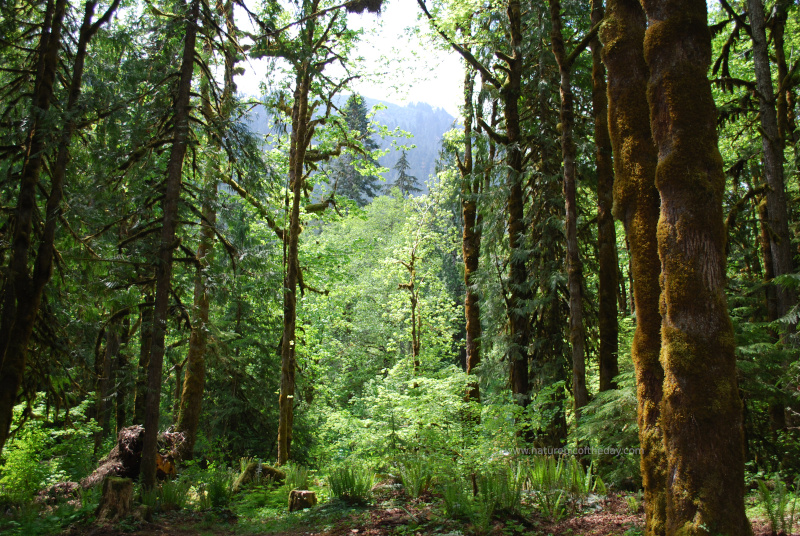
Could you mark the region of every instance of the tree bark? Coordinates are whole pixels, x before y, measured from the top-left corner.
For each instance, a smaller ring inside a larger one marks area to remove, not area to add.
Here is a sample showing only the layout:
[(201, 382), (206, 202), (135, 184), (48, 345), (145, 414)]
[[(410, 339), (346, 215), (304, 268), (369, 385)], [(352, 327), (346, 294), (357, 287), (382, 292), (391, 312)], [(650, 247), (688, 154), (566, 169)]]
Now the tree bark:
[[(303, 65), (297, 74), (292, 113), (292, 128), (289, 167), (289, 179), (292, 196), (291, 201), (290, 223), (288, 233), (284, 233), (284, 270), (283, 334), (281, 344), (281, 376), (279, 400), (278, 457), (278, 465), (284, 465), (290, 458), (293, 415), (293, 403), (295, 388), (295, 339), (297, 306), (296, 297), (298, 278), (298, 248), (300, 229), (300, 202), (303, 189), (305, 154), (311, 137), (308, 132), (308, 99), (310, 90), (311, 78), (308, 72), (308, 65)], [(313, 37), (313, 23), (303, 30)]]
[[(785, 32), (788, 16), (787, 10), (790, 3), (786, 0), (780, 0), (775, 4), (772, 25), (772, 34), (777, 70), (779, 88), (788, 75), (789, 71), (785, 53)], [(779, 139), (782, 149), (788, 143), (793, 143), (793, 138), (789, 123), (790, 114), (789, 109), (789, 100), (790, 90), (786, 89), (783, 91), (779, 91), (776, 97), (776, 107)]]
[(660, 207), (660, 199), (655, 183), (657, 152), (651, 134), (649, 109), (646, 95), (649, 72), (645, 62), (643, 44), (646, 27), (645, 13), (637, 0), (608, 0), (606, 18), (601, 37), (604, 43), (603, 58), (608, 70), (609, 127), (615, 158), (615, 179), (614, 194), (615, 216), (624, 223), (630, 257), (631, 291), (637, 323), (631, 352), (636, 374), (637, 398), (637, 416), (641, 453), (641, 472), (644, 486), (645, 532), (646, 536), (664, 536), (666, 527), (666, 462), (660, 418), (664, 372), (659, 359), (661, 347), (661, 316), (659, 310), (660, 287), (659, 283), (660, 265), (656, 233)]
[(0, 314), (0, 453), (3, 448), (9, 433), (14, 404), (24, 373), (29, 341), (38, 312), (44, 289), (51, 277), (56, 225), (60, 215), (64, 179), (69, 157), (69, 147), (77, 124), (71, 116), (79, 99), (88, 44), (101, 25), (109, 20), (118, 5), (118, 0), (113, 1), (102, 18), (92, 24), (96, 2), (89, 1), (85, 4), (84, 17), (73, 62), (72, 77), (68, 91), (66, 113), (69, 118), (61, 133), (57, 147), (55, 164), (51, 178), (51, 188), (45, 207), (45, 221), (31, 276), (28, 267), (33, 222), (36, 212), (36, 194), (47, 148), (48, 132), (41, 123), (50, 109), (61, 46), (61, 35), (68, 2), (57, 0), (49, 3), (44, 15), (30, 124), (20, 182), (20, 190), (16, 209), (11, 258), (2, 300), (2, 310)]
[(507, 80), (500, 91), (503, 102), (507, 141), (506, 145), (507, 181), (509, 190), (507, 219), (509, 239), (510, 272), (508, 310), (511, 344), (510, 382), (513, 396), (520, 405), (526, 406), (530, 403), (529, 366), (530, 325), (528, 309), (531, 296), (524, 253), (525, 231), (524, 212), (522, 145), (519, 105), (521, 95), (523, 66), (521, 21), (522, 17), (520, 1), (510, 0), (507, 7), (511, 53), (506, 60)]
[(98, 424), (102, 429), (101, 438), (106, 437), (110, 433), (111, 412), (112, 404), (110, 400), (114, 393), (115, 379), (116, 374), (115, 366), (121, 347), (120, 320), (114, 319), (108, 325), (106, 331), (106, 342), (102, 370), (102, 374), (100, 378), (97, 396), (98, 396), (97, 413)]
[[(463, 160), (458, 163), (461, 176), (461, 202), (463, 226), (462, 241), (462, 253), (464, 264), (464, 273), (465, 293), (464, 304), (466, 323), (466, 375), (475, 375), (475, 370), (480, 362), (480, 349), (481, 327), (479, 297), (476, 291), (474, 278), (479, 266), (481, 239), (481, 230), (478, 224), (478, 210), (477, 205), (480, 188), (480, 177), (474, 176), (473, 152), (473, 126), (474, 116), (473, 97), (475, 77), (475, 70), (468, 68), (465, 76), (464, 91), (465, 119), (464, 124), (464, 136), (465, 144)], [(468, 383), (466, 400), (480, 402), (480, 391), (477, 379), (473, 379)]]
[[(766, 196), (770, 246), (772, 257), (774, 277), (792, 273), (792, 256), (791, 237), (789, 231), (783, 165), (783, 140), (780, 133), (776, 106), (775, 92), (773, 88), (762, 1), (758, 0), (748, 0), (748, 6), (753, 46), (753, 59), (759, 99), (759, 113), (763, 153), (764, 177), (769, 187)], [(790, 289), (779, 285), (776, 291), (778, 317), (785, 315), (795, 303), (795, 293)]]
[(562, 32), (561, 5), (559, 0), (550, 0), (551, 32), (552, 48), (559, 68), (561, 104), (560, 112), (561, 130), (561, 142), (563, 165), (563, 192), (565, 200), (565, 228), (567, 251), (567, 269), (569, 296), (569, 338), (572, 351), (572, 386), (576, 419), (580, 418), (581, 408), (588, 403), (588, 394), (585, 375), (585, 329), (583, 319), (582, 301), (583, 291), (583, 276), (577, 234), (576, 168), (575, 163), (576, 149), (573, 137), (574, 119), (574, 98), (571, 86), (571, 63), (566, 53)]
[[(613, 379), (619, 374), (618, 359), (618, 336), (617, 301), (619, 268), (616, 247), (616, 230), (612, 213), (614, 178), (611, 141), (608, 126), (608, 101), (606, 93), (606, 72), (602, 60), (602, 45), (596, 36), (589, 44), (592, 55), (592, 99), (596, 153), (598, 213), (598, 262), (599, 266), (598, 303), (599, 349), (598, 355), (599, 369), (599, 390), (604, 391), (618, 387)], [(591, 26), (599, 24), (604, 15), (603, 0), (592, 0)]]
[[(115, 398), (116, 404), (116, 410), (115, 415), (116, 419), (115, 436), (125, 427), (125, 423), (127, 416), (126, 406), (130, 379), (128, 372), (128, 359), (125, 351), (121, 350), (117, 352), (117, 356), (114, 364), (114, 368), (121, 377), (118, 376)], [(126, 317), (122, 323), (121, 345), (127, 347), (130, 337), (130, 324), (129, 317)]]
[[(206, 193), (201, 210), (202, 217), (200, 239), (196, 257), (199, 263), (195, 277), (194, 300), (194, 309), (195, 315), (190, 336), (186, 370), (180, 404), (180, 409), (176, 428), (185, 435), (179, 454), (181, 459), (191, 459), (196, 441), (202, 405), (206, 368), (206, 357), (210, 304), (207, 271), (213, 260), (213, 251), (215, 239), (216, 208), (218, 176), (213, 163), (207, 167), (206, 186)], [(222, 114), (228, 114), (231, 97), (235, 91), (233, 75), (236, 59), (231, 47), (226, 47), (224, 57), (224, 86), (221, 106)], [(212, 120), (214, 114), (211, 104), (209, 93), (210, 81), (206, 78), (202, 87), (204, 115), (207, 121)], [(230, 35), (234, 35), (236, 30), (233, 18), (233, 7), (231, 1), (226, 1), (224, 8), (226, 27)], [(211, 145), (219, 152), (220, 140), (214, 136)]]
[(725, 299), (725, 231), (722, 208), (725, 178), (717, 144), (716, 111), (707, 74), (711, 58), (711, 43), (705, 0), (642, 0), (649, 23), (644, 42), (645, 59), (650, 71), (648, 94), (652, 133), (659, 154), (655, 180), (662, 200), (657, 235), (661, 262), (662, 364), (665, 373), (661, 418), (667, 462), (666, 534), (748, 536), (753, 533), (744, 512), (744, 463), (742, 407), (737, 384), (734, 334)]
[(152, 339), (153, 313), (152, 295), (149, 291), (143, 296), (145, 301), (140, 307), (140, 351), (138, 367), (136, 377), (134, 407), (134, 412), (132, 420), (132, 424), (144, 424), (145, 403), (147, 388), (147, 372), (149, 367), (150, 351)]
[(152, 488), (156, 481), (157, 438), (159, 425), (163, 362), (172, 271), (173, 250), (176, 246), (176, 234), (183, 165), (189, 138), (189, 115), (199, 8), (199, 0), (193, 0), (187, 6), (187, 18), (179, 82), (173, 111), (173, 140), (168, 162), (164, 197), (162, 203), (162, 226), (158, 256), (156, 263), (156, 294), (153, 315), (153, 329), (148, 370), (145, 410), (145, 430), (142, 459), (142, 483), (145, 488)]

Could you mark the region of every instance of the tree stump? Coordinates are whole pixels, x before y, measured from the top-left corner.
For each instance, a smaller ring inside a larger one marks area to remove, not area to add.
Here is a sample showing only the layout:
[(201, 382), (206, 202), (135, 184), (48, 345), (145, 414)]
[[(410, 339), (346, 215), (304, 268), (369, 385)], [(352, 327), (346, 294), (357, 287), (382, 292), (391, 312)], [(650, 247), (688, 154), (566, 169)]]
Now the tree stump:
[(317, 499), (315, 493), (316, 492), (304, 490), (292, 490), (290, 493), (288, 502), (289, 512), (310, 508), (317, 504)]
[(101, 499), (96, 512), (96, 522), (101, 523), (110, 523), (115, 522), (130, 515), (132, 509), (133, 495), (133, 483), (132, 479), (109, 476), (104, 479)]

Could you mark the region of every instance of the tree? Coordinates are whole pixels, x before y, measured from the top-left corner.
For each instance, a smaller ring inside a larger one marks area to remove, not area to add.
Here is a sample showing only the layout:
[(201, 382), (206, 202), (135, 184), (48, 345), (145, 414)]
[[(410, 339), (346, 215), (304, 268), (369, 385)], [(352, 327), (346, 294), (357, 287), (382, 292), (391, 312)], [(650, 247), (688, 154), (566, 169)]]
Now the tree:
[(614, 215), (623, 222), (630, 250), (633, 279), (633, 293), (637, 323), (631, 352), (636, 374), (637, 400), (637, 420), (639, 428), (639, 442), (642, 448), (641, 469), (645, 498), (645, 531), (648, 536), (665, 535), (666, 507), (666, 460), (660, 419), (664, 374), (659, 358), (661, 347), (661, 315), (659, 311), (659, 279), (661, 268), (659, 260), (656, 230), (659, 216), (660, 198), (655, 184), (657, 153), (651, 132), (646, 91), (649, 71), (645, 62), (643, 44), (646, 27), (645, 13), (637, 0), (608, 0), (605, 25), (600, 34), (604, 43), (603, 58), (608, 71), (608, 123), (615, 157)]
[[(753, 47), (753, 57), (759, 106), (764, 170), (764, 178), (769, 187), (766, 196), (766, 220), (769, 231), (769, 246), (773, 277), (792, 273), (793, 269), (791, 241), (789, 232), (783, 164), (784, 138), (776, 110), (776, 96), (773, 86), (765, 27), (763, 3), (759, 0), (748, 0), (748, 10)], [(796, 302), (796, 297), (792, 289), (780, 285), (777, 290), (776, 312), (779, 318), (785, 315)], [(782, 76), (778, 81), (779, 86), (784, 86), (786, 82)], [(786, 94), (779, 89), (779, 94)], [(776, 24), (781, 24), (779, 19)]]
[(158, 257), (156, 261), (156, 290), (153, 314), (153, 324), (148, 369), (144, 422), (145, 431), (143, 442), (141, 473), (142, 485), (151, 489), (156, 483), (157, 453), (157, 438), (159, 430), (160, 404), (168, 306), (169, 306), (172, 274), (173, 252), (177, 246), (176, 233), (178, 222), (178, 206), (181, 190), (183, 166), (190, 135), (189, 128), (192, 80), (194, 71), (199, 14), (199, 0), (191, 0), (190, 4), (183, 4), (187, 14), (179, 79), (173, 111), (173, 134), (162, 203), (162, 219)]
[[(294, 76), (293, 98), (289, 107), (282, 94), (277, 105), (290, 118), (291, 124), (288, 165), (289, 187), (286, 196), (288, 226), (284, 230), (273, 227), (284, 243), (283, 330), (280, 346), (281, 362), (281, 379), (279, 399), (278, 464), (285, 464), (291, 457), (291, 449), (297, 364), (296, 360), (297, 296), (298, 285), (302, 293), (306, 289), (299, 263), (299, 237), (301, 230), (301, 201), (309, 190), (308, 178), (316, 163), (326, 161), (341, 154), (343, 148), (355, 146), (342, 136), (336, 141), (336, 147), (311, 147), (316, 132), (330, 120), (334, 97), (353, 77), (348, 77), (336, 83), (321, 74), (325, 67), (335, 62), (345, 65), (344, 50), (338, 50), (334, 45), (344, 48), (356, 37), (346, 26), (346, 21), (341, 12), (342, 4), (323, 8), (323, 0), (304, 0), (299, 11), (299, 36), (294, 40), (278, 32), (270, 32), (272, 38), (263, 43), (259, 54), (282, 57), (290, 63)], [(333, 201), (329, 199), (319, 203), (305, 205), (305, 213), (317, 214), (328, 208)], [(316, 118), (315, 109), (321, 104), (325, 105), (325, 112)], [(312, 96), (321, 98), (312, 102)]]
[(392, 187), (397, 187), (403, 196), (408, 196), (414, 193), (418, 193), (422, 191), (417, 185), (419, 180), (416, 177), (408, 175), (407, 172), (410, 167), (407, 158), (406, 150), (404, 148), (401, 155), (393, 169), (398, 170), (398, 176)]
[(644, 41), (645, 59), (649, 69), (648, 95), (653, 138), (659, 154), (655, 180), (662, 200), (657, 234), (661, 271), (662, 346), (661, 359), (665, 374), (661, 419), (667, 463), (666, 534), (704, 535), (708, 534), (749, 535), (752, 531), (744, 512), (744, 455), (741, 402), (737, 384), (733, 332), (725, 296), (725, 232), (722, 214), (722, 199), (725, 183), (716, 130), (716, 111), (707, 74), (711, 58), (711, 43), (704, 0), (682, 0), (666, 3), (656, 0), (644, 0), (643, 5), (649, 22)]
[(583, 274), (578, 245), (577, 231), (576, 168), (576, 149), (573, 137), (574, 119), (574, 97), (570, 80), (573, 63), (599, 29), (596, 25), (571, 52), (567, 56), (562, 30), (562, 20), (560, 0), (550, 0), (551, 36), (551, 45), (559, 68), (561, 101), (560, 115), (561, 125), (561, 143), (563, 163), (563, 190), (566, 210), (565, 223), (565, 230), (567, 249), (567, 269), (569, 293), (569, 338), (572, 349), (572, 363), (573, 373), (572, 386), (575, 413), (579, 418), (581, 408), (588, 403), (588, 393), (585, 375), (585, 328), (583, 318)]
[[(606, 72), (602, 60), (602, 45), (596, 36), (589, 43), (592, 56), (592, 103), (594, 123), (594, 135), (596, 148), (598, 224), (597, 236), (599, 269), (598, 278), (598, 317), (599, 339), (598, 344), (599, 390), (604, 391), (617, 387), (614, 378), (619, 374), (618, 357), (618, 341), (617, 300), (619, 267), (616, 246), (616, 233), (612, 211), (613, 201), (614, 176), (611, 141), (608, 126), (608, 102), (606, 92)], [(592, 26), (600, 24), (604, 17), (603, 0), (592, 0), (591, 20)]]
[[(45, 286), (50, 280), (55, 252), (54, 243), (57, 223), (59, 218), (70, 145), (78, 123), (71, 115), (76, 113), (81, 91), (88, 45), (101, 26), (109, 21), (119, 4), (118, 0), (111, 3), (105, 13), (97, 20), (93, 20), (96, 2), (92, 0), (86, 2), (73, 63), (65, 111), (68, 119), (62, 129), (55, 148), (56, 159), (52, 171), (50, 190), (45, 206), (45, 219), (32, 273), (28, 265), (37, 203), (36, 195), (46, 156), (52, 150), (47, 122), (53, 100), (58, 67), (62, 56), (64, 24), (68, 6), (63, 0), (48, 3), (40, 30), (40, 42), (33, 55), (36, 65), (27, 135), (22, 145), (24, 157), (19, 175), (19, 191), (12, 232), (12, 249), (4, 282), (0, 315), (0, 427), (0, 453), (8, 438), (15, 400), (24, 375), (29, 343), (38, 314)], [(15, 176), (14, 167), (9, 167), (10, 177)], [(11, 99), (12, 108), (20, 99)]]
[[(464, 262), (464, 279), (465, 293), (464, 302), (466, 341), (466, 371), (468, 375), (473, 374), (480, 363), (481, 337), (481, 326), (479, 297), (476, 291), (476, 273), (479, 267), (481, 247), (481, 220), (478, 209), (478, 201), (482, 178), (474, 166), (473, 149), (473, 125), (475, 114), (473, 102), (475, 79), (475, 70), (467, 64), (464, 86), (464, 148), (463, 159), (456, 154), (458, 167), (461, 177), (461, 206), (463, 222), (462, 241), (462, 255)], [(476, 379), (471, 382), (467, 392), (467, 399), (480, 402), (479, 383)]]
[[(363, 207), (369, 200), (377, 195), (380, 189), (378, 184), (379, 179), (377, 175), (364, 171), (364, 168), (371, 168), (378, 165), (372, 156), (365, 156), (359, 153), (347, 152), (333, 162), (332, 167), (335, 179), (337, 195), (347, 197)], [(378, 148), (378, 144), (371, 138), (367, 109), (363, 99), (360, 95), (355, 94), (350, 96), (342, 112), (346, 123), (354, 142), (360, 143), (363, 148), (359, 152), (370, 153)]]

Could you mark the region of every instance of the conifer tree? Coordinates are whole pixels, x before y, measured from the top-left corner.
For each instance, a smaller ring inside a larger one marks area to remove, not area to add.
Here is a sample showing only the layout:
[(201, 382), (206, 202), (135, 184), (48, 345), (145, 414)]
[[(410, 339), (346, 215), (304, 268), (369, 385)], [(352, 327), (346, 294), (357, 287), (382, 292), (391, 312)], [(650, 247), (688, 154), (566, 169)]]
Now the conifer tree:
[[(376, 175), (363, 173), (359, 168), (378, 165), (374, 159), (364, 154), (355, 155), (349, 152), (341, 156), (332, 164), (333, 172), (336, 183), (336, 194), (353, 200), (360, 206), (366, 205), (370, 199), (377, 195), (380, 189), (378, 183), (379, 179)], [(352, 141), (360, 143), (364, 153), (376, 150), (379, 145), (371, 138), (366, 104), (360, 95), (355, 94), (350, 96), (343, 110), (343, 114), (350, 133), (354, 138)]]
[(398, 175), (393, 185), (399, 189), (403, 196), (408, 196), (414, 193), (418, 193), (422, 191), (417, 185), (419, 180), (415, 177), (407, 174), (410, 167), (407, 158), (406, 150), (403, 150), (400, 158), (393, 168), (398, 171)]

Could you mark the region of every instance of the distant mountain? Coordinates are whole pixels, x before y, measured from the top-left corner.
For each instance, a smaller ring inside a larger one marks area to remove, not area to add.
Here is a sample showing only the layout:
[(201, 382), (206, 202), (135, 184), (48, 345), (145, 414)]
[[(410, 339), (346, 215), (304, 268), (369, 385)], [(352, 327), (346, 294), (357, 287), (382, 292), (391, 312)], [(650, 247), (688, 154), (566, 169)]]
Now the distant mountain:
[[(425, 183), (430, 175), (434, 173), (435, 164), (439, 154), (443, 134), (456, 126), (456, 119), (440, 107), (435, 109), (426, 103), (417, 103), (401, 106), (374, 99), (365, 98), (366, 105), (371, 109), (378, 103), (384, 104), (387, 108), (376, 113), (374, 120), (378, 123), (385, 126), (391, 131), (398, 127), (403, 130), (412, 134), (413, 138), (396, 140), (399, 145), (416, 146), (407, 151), (407, 159), (410, 167), (407, 173), (417, 178), (421, 187), (426, 190)], [(401, 150), (394, 149), (378, 160), (380, 164), (390, 170), (385, 175), (388, 184), (393, 183), (397, 177), (398, 172), (393, 168), (401, 156)], [(390, 148), (392, 139), (374, 138), (382, 149)]]
[[(403, 146), (415, 147), (407, 150), (407, 158), (409, 166), (407, 173), (417, 178), (422, 191), (427, 191), (425, 183), (430, 175), (434, 173), (435, 163), (439, 153), (442, 135), (456, 126), (456, 119), (443, 109), (431, 107), (428, 103), (414, 103), (402, 106), (375, 99), (365, 98), (365, 102), (370, 110), (379, 103), (387, 107), (377, 112), (373, 121), (385, 126), (391, 131), (398, 127), (411, 134), (413, 138), (398, 138), (396, 144)], [(273, 132), (274, 128), (269, 115), (263, 107), (259, 106), (252, 109), (248, 116), (248, 121), (253, 131), (262, 134)], [(379, 159), (379, 163), (390, 170), (385, 175), (387, 185), (393, 184), (399, 172), (393, 168), (401, 156), (401, 150), (393, 149), (388, 153)], [(391, 148), (392, 138), (381, 139), (378, 135), (373, 137), (382, 149)]]

